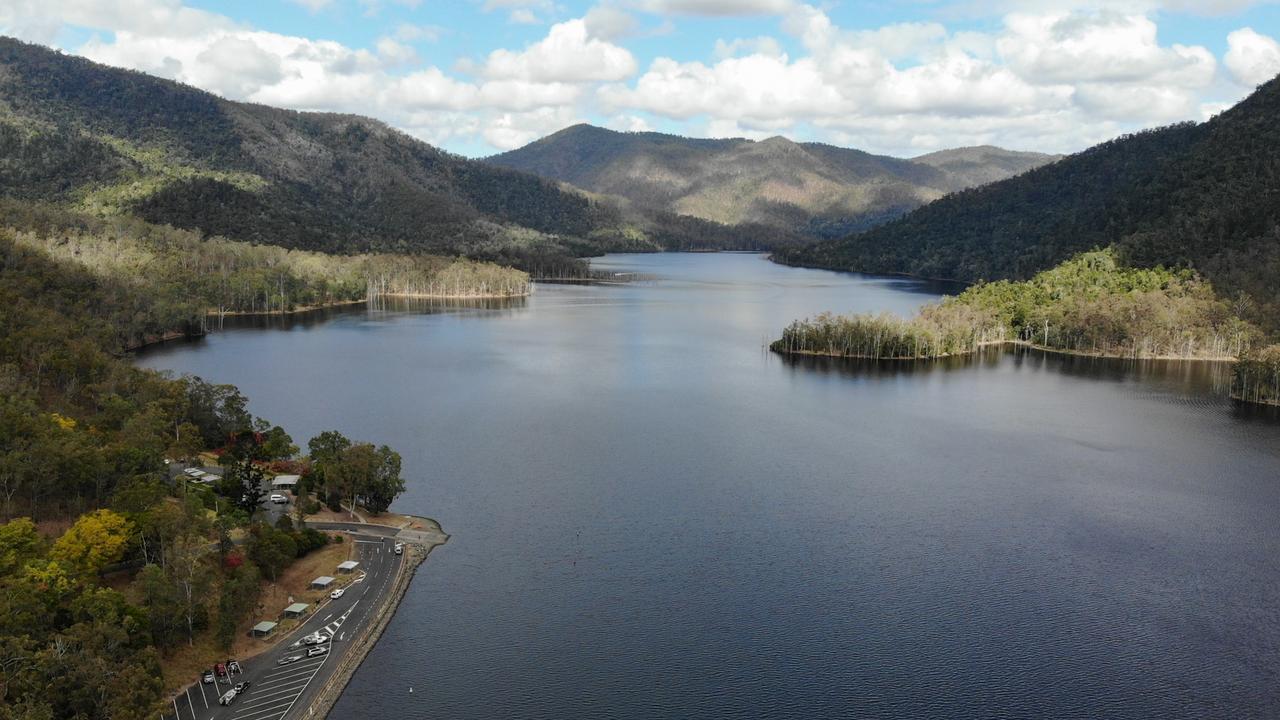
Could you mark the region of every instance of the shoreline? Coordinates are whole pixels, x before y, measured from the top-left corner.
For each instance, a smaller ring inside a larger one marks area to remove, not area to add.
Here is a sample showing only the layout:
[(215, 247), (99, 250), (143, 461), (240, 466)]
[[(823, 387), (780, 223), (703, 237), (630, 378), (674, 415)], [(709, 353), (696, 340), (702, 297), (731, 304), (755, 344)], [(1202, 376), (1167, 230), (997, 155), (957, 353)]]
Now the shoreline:
[[(232, 311), (206, 310), (202, 317), (206, 319), (245, 318), (261, 317), (266, 318), (276, 317), (283, 318), (368, 303), (383, 298), (423, 299), (456, 301), (465, 300), (508, 300), (531, 297), (532, 293), (532, 280), (529, 291), (524, 293), (500, 294), (439, 294), (383, 293), (375, 296), (352, 300), (344, 300), (316, 305), (300, 306), (290, 310)], [(155, 346), (178, 340), (188, 340), (202, 338), (213, 332), (215, 328), (207, 327), (200, 332), (194, 333), (175, 331), (168, 331), (138, 344), (123, 348), (122, 353), (134, 353)]]
[(951, 353), (929, 356), (910, 357), (894, 356), (876, 356), (800, 350), (775, 349), (770, 343), (769, 350), (780, 355), (796, 355), (812, 357), (825, 357), (855, 360), (867, 360), (897, 362), (912, 361), (927, 361), (970, 356), (987, 347), (1011, 346), (1067, 356), (1115, 360), (1151, 361), (1212, 362), (1234, 363), (1240, 359), (1234, 356), (1194, 356), (1150, 355), (1138, 356), (1079, 351), (1055, 348), (1018, 340), (1001, 340), (977, 343), (975, 350), (962, 353)]
[[(436, 529), (427, 533), (399, 528), (419, 537), (396, 538), (405, 542), (407, 555), (392, 587), (387, 593), (373, 623), (365, 628), (360, 637), (353, 640), (352, 645), (328, 680), (300, 717), (322, 720), (327, 717), (353, 677), (386, 630), (404, 598), (419, 567), (424, 563), (435, 548), (447, 543), (450, 536), (444, 532), (438, 522), (427, 518), (415, 518), (428, 523)], [(366, 522), (351, 524), (387, 528), (392, 526)]]
[(205, 317), (283, 317), (360, 304), (366, 304), (381, 298), (429, 299), (438, 300), (503, 300), (529, 297), (533, 293), (531, 288), (530, 291), (522, 293), (451, 294), (393, 293), (380, 293), (376, 295), (353, 300), (341, 300), (315, 305), (299, 306), (289, 310), (231, 311), (221, 311), (211, 308), (205, 312)]

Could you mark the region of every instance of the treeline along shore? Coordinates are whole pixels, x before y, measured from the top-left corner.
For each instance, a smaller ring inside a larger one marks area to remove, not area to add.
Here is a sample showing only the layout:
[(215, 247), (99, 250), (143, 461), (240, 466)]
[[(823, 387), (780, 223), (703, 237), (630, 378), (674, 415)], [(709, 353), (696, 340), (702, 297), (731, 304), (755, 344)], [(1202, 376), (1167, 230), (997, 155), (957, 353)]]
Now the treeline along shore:
[(18, 245), (35, 249), (53, 258), (78, 264), (99, 275), (143, 291), (157, 312), (172, 315), (169, 328), (187, 326), (202, 331), (204, 315), (280, 314), (363, 301), (381, 296), (453, 298), (525, 297), (530, 291), (530, 278), (526, 272), (488, 262), (429, 254), (362, 254), (340, 255), (254, 244), (146, 222), (131, 216), (99, 217), (55, 206), (11, 200), (0, 201), (0, 226)]
[(1236, 361), (1232, 395), (1244, 401), (1280, 403), (1280, 346), (1263, 347), (1265, 336), (1256, 326), (1240, 318), (1239, 307), (1247, 298), (1231, 303), (1219, 298), (1209, 283), (1190, 270), (1126, 267), (1110, 249), (1083, 253), (1024, 282), (1005, 281), (976, 284), (958, 295), (925, 306), (914, 318), (870, 314), (844, 315), (824, 314), (792, 323), (770, 347), (777, 353), (889, 360), (916, 360), (970, 354), (987, 345), (1019, 344), (1056, 352), (1116, 358)]

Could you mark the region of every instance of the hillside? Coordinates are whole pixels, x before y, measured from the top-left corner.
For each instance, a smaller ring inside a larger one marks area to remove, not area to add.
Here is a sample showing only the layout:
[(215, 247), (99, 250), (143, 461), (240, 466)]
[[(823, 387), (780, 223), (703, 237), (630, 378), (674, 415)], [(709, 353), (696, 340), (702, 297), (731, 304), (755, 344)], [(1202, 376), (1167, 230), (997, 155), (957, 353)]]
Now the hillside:
[(103, 217), (126, 216), (249, 242), (336, 253), (379, 252), (456, 254), (556, 272), (571, 258), (611, 250), (731, 248), (768, 249), (791, 240), (785, 236), (735, 232), (722, 226), (655, 214), (625, 214), (616, 204), (532, 175), (451, 155), (372, 119), (350, 115), (298, 112), (229, 101), (179, 83), (102, 65), (8, 38), (0, 38), (0, 196), (53, 204)]
[(297, 112), (226, 101), (204, 91), (134, 72), (112, 68), (7, 38), (0, 38), (0, 187), (7, 196), (60, 203), (101, 215), (133, 214), (150, 221), (248, 241), (330, 252), (382, 251), (441, 252), (510, 259), (534, 250), (564, 250), (568, 244), (542, 235), (582, 238), (617, 223), (617, 212), (537, 178), (452, 156), (374, 120), (356, 116)]
[(532, 173), (601, 194), (624, 198), (640, 208), (680, 214), (730, 225), (753, 223), (829, 237), (877, 224), (955, 190), (1020, 173), (1052, 160), (1053, 156), (1013, 152), (989, 147), (959, 149), (907, 160), (815, 143), (796, 143), (778, 136), (757, 142), (743, 139), (694, 139), (651, 132), (622, 133), (584, 124), (573, 126), (524, 147), (486, 159), (491, 164)]
[(1136, 266), (1178, 266), (1196, 269), (1237, 306), (1239, 312), (1273, 332), (1280, 331), (1280, 122), (1280, 80), (1272, 80), (1233, 108), (1204, 123), (1178, 125), (1118, 138), (1014, 178), (948, 196), (882, 227), (832, 242), (775, 253), (776, 260), (799, 265), (968, 280), (1029, 277), (1084, 250), (1113, 246), (1121, 259)]

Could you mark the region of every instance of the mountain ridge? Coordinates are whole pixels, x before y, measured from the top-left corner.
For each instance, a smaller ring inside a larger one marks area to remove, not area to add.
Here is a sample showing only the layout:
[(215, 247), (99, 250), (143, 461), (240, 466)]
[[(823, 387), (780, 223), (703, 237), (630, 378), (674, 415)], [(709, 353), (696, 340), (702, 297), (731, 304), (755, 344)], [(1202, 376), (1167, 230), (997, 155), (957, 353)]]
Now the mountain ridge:
[(518, 149), (485, 158), (488, 163), (532, 173), (606, 196), (623, 198), (641, 208), (656, 209), (730, 225), (751, 222), (823, 237), (882, 222), (944, 195), (989, 178), (1003, 178), (1054, 160), (1056, 156), (987, 148), (984, 156), (973, 152), (950, 163), (897, 158), (821, 143), (799, 143), (779, 135), (758, 141), (741, 138), (691, 138), (654, 132), (619, 132), (579, 122)]
[(1202, 123), (1184, 123), (1122, 136), (1018, 176), (950, 195), (885, 225), (807, 248), (779, 250), (774, 258), (790, 264), (878, 273), (896, 273), (967, 281), (1027, 278), (1082, 251), (1113, 246), (1123, 261), (1139, 266), (1190, 267), (1200, 272), (1239, 306), (1239, 312), (1275, 333), (1280, 327), (1280, 192), (1280, 96), (1279, 77), (1264, 84), (1237, 105)]

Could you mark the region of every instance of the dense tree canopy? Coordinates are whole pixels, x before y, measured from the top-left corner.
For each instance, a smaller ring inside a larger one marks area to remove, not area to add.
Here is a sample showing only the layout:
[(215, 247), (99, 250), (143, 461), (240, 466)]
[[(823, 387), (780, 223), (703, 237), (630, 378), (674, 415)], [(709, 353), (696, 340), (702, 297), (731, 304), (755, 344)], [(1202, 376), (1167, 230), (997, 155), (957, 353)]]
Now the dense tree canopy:
[(1080, 252), (1112, 245), (1121, 260), (1138, 267), (1182, 267), (1195, 269), (1240, 306), (1245, 315), (1273, 334), (1280, 330), (1280, 174), (1280, 78), (1267, 83), (1235, 107), (1203, 124), (1182, 124), (1119, 138), (1014, 178), (948, 196), (878, 229), (809, 248), (779, 251), (775, 257), (782, 262), (869, 272), (898, 273), (965, 280), (1025, 279)]

